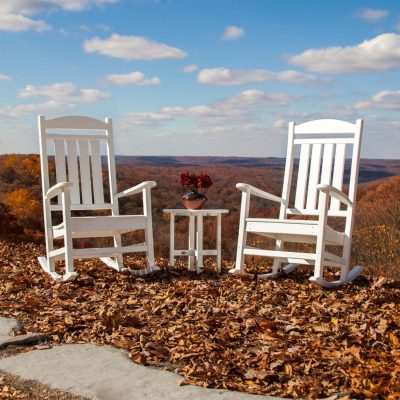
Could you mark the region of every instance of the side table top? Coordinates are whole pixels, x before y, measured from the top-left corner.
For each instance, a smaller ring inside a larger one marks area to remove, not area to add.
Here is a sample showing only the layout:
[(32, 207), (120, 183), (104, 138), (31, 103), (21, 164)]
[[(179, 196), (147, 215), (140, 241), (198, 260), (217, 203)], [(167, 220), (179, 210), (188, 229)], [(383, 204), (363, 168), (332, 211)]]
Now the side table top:
[(211, 216), (220, 214), (229, 213), (229, 210), (225, 209), (211, 209), (191, 210), (190, 210), (182, 208), (180, 209), (164, 209), (163, 212), (172, 214), (184, 216), (197, 215)]

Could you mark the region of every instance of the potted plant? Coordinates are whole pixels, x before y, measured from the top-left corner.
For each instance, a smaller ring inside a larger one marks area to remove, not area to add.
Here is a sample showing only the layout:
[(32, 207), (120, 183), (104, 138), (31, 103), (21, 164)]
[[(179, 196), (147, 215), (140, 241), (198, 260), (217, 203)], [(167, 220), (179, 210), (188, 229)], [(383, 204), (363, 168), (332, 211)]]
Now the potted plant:
[(191, 174), (189, 172), (185, 172), (180, 175), (179, 181), (183, 187), (187, 188), (189, 190), (182, 197), (182, 202), (185, 207), (190, 210), (197, 210), (202, 209), (205, 204), (208, 200), (206, 195), (197, 191), (201, 188), (206, 189), (212, 186), (212, 181), (209, 175), (204, 173), (196, 174), (195, 173)]

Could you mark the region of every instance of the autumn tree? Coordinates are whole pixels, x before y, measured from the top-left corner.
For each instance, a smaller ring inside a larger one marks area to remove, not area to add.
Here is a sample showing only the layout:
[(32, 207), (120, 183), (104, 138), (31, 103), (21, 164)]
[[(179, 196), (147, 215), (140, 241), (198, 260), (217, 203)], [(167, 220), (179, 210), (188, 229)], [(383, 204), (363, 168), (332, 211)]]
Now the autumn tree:
[(32, 197), (30, 193), (27, 189), (18, 189), (6, 195), (5, 200), (6, 205), (10, 208), (11, 214), (15, 216), (20, 224), (29, 229), (37, 229), (41, 226), (42, 212), (42, 206), (40, 202)]

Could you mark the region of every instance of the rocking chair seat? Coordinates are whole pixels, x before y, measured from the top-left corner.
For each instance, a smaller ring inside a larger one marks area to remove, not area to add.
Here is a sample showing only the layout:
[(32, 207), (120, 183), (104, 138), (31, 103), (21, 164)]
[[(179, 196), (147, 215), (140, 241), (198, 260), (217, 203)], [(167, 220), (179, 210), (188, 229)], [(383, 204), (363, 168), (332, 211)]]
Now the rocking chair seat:
[[(117, 216), (102, 216), (80, 217), (71, 217), (69, 224), (72, 238), (106, 237), (113, 236), (117, 234), (122, 234), (137, 230), (146, 228), (146, 217), (142, 215), (121, 215)], [(64, 237), (65, 232), (65, 228), (64, 223), (53, 227), (53, 236), (55, 239)]]
[[(282, 240), (286, 242), (295, 242), (316, 244), (318, 235), (319, 221), (304, 220), (286, 219), (281, 219), (246, 218), (246, 231), (250, 233), (255, 233), (262, 236), (277, 240)], [(333, 245), (343, 245), (345, 237), (344, 232), (338, 232), (326, 225), (326, 244)]]

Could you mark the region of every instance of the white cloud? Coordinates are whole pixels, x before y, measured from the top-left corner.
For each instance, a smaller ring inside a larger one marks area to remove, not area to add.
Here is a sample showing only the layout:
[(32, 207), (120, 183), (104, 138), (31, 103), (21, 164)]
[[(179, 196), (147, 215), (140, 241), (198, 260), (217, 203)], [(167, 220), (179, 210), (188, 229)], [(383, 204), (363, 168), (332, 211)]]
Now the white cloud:
[(121, 119), (120, 118), (119, 123), (124, 130), (128, 130), (134, 127), (142, 127), (144, 128), (149, 127), (153, 128), (162, 124), (173, 120), (173, 116), (166, 112), (161, 111), (159, 112), (135, 112), (129, 113)]
[(27, 17), (34, 14), (56, 10), (60, 9), (66, 11), (81, 11), (95, 5), (100, 5), (108, 3), (115, 3), (120, 0), (0, 0), (0, 30), (3, 30), (13, 32), (21, 32), (31, 30), (35, 30), (40, 32), (48, 30), (52, 27), (42, 20), (37, 20)]
[(194, 64), (190, 64), (190, 65), (185, 66), (182, 68), (182, 72), (187, 73), (192, 73), (198, 70), (198, 66)]
[(388, 11), (380, 9), (376, 9), (366, 8), (367, 9), (362, 9), (357, 12), (357, 16), (362, 19), (372, 22), (376, 22), (385, 18), (389, 15)]
[(390, 69), (400, 67), (400, 35), (393, 33), (386, 33), (369, 40), (366, 40), (358, 45), (345, 47), (331, 47), (319, 49), (309, 49), (300, 54), (289, 57), (289, 62), (302, 67), (309, 71), (327, 73), (343, 73), (366, 72), (376, 72)]
[(251, 89), (213, 103), (194, 106), (189, 108), (175, 107), (167, 107), (157, 112), (134, 112), (129, 114), (121, 121), (126, 125), (134, 126), (153, 127), (161, 124), (170, 122), (178, 118), (191, 118), (195, 120), (200, 127), (208, 126), (213, 128), (220, 127), (232, 127), (232, 125), (239, 123), (243, 124), (252, 123), (256, 120), (268, 109), (276, 109), (287, 105), (295, 98), (284, 93), (263, 92), (255, 89)]
[(0, 83), (1, 81), (5, 82), (8, 81), (12, 81), (12, 78), (9, 76), (4, 74), (0, 74)]
[(97, 37), (84, 41), (83, 46), (84, 50), (89, 53), (96, 53), (112, 57), (121, 58), (128, 60), (147, 60), (171, 58), (183, 58), (187, 56), (186, 52), (177, 48), (172, 47), (165, 44), (159, 43), (141, 36), (124, 36), (116, 34), (112, 34), (110, 38), (103, 40)]
[(254, 70), (232, 70), (221, 66), (220, 68), (204, 69), (200, 71), (197, 78), (198, 82), (205, 84), (225, 86), (234, 86), (257, 82), (268, 81), (296, 84), (310, 84), (319, 82), (328, 81), (323, 79), (317, 78), (315, 76), (295, 71), (287, 70), (289, 71), (274, 72), (260, 69)]
[(287, 121), (285, 120), (278, 120), (274, 122), (273, 126), (278, 129), (281, 129), (287, 126)]
[(227, 26), (225, 29), (223, 34), (222, 37), (223, 40), (234, 40), (244, 36), (245, 32), (243, 28), (235, 26)]
[(49, 112), (53, 112), (58, 111), (65, 110), (73, 107), (73, 105), (59, 102), (55, 100), (52, 100), (42, 103), (22, 104), (22, 105), (4, 107), (5, 108), (0, 108), (0, 116), (12, 118), (17, 118), (29, 115), (41, 114), (45, 114)]
[(96, 89), (80, 89), (70, 82), (65, 83), (56, 83), (51, 85), (40, 87), (36, 87), (32, 85), (27, 85), (24, 89), (19, 92), (19, 97), (24, 99), (36, 97), (46, 97), (50, 99), (44, 102), (38, 103), (22, 104), (0, 108), (0, 117), (16, 118), (30, 115), (41, 114), (58, 111), (63, 111), (74, 108), (79, 103), (92, 103), (97, 101), (106, 99), (111, 97), (110, 93), (101, 92)]
[(0, 14), (0, 30), (8, 31), (13, 32), (21, 32), (31, 30), (35, 30), (39, 32), (42, 32), (50, 29), (50, 27), (45, 21), (41, 20), (34, 20), (18, 14)]
[(400, 90), (384, 90), (376, 93), (370, 100), (358, 102), (355, 106), (356, 109), (374, 109), (391, 110), (400, 111)]
[(104, 32), (108, 32), (111, 31), (111, 27), (109, 25), (103, 24), (89, 25), (91, 24), (81, 24), (80, 26), (79, 24), (79, 29), (84, 32), (90, 32), (96, 30), (100, 30)]
[(99, 5), (118, 2), (120, 0), (1, 0), (0, 5), (0, 14), (17, 14), (30, 15), (45, 11), (50, 11), (56, 9), (61, 9), (67, 11), (81, 11), (95, 5)]
[(161, 83), (160, 77), (153, 77), (149, 79), (145, 77), (143, 73), (139, 71), (134, 71), (127, 74), (111, 74), (106, 77), (107, 80), (121, 86), (126, 85), (156, 85)]
[(32, 85), (27, 85), (24, 89), (19, 92), (19, 97), (23, 98), (40, 97), (48, 97), (55, 100), (60, 101), (77, 102), (90, 103), (106, 99), (111, 97), (110, 93), (100, 91), (96, 89), (80, 89), (70, 82), (66, 82), (64, 83), (56, 83), (48, 86), (36, 87)]

